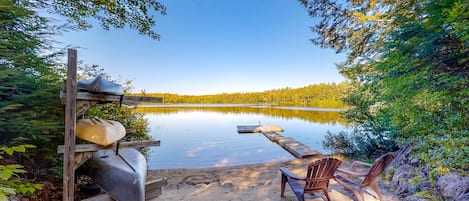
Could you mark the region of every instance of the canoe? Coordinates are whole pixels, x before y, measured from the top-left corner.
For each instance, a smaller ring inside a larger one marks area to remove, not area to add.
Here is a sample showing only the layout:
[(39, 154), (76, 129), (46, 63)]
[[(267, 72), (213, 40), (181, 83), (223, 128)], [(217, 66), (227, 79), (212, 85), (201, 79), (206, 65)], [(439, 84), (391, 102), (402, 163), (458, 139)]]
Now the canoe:
[(95, 78), (83, 80), (78, 81), (77, 86), (78, 91), (83, 91), (93, 93), (97, 93), (113, 95), (123, 95), (124, 91), (122, 85), (116, 83), (110, 82), (112, 81), (107, 80), (101, 76), (98, 76)]
[(119, 140), (125, 137), (126, 132), (124, 126), (120, 123), (116, 121), (109, 120), (105, 120), (98, 118), (93, 118), (91, 119), (81, 119), (77, 121), (76, 128), (76, 136), (81, 139), (97, 144), (104, 146), (107, 146), (114, 143)]
[(118, 201), (145, 201), (145, 185), (146, 181), (147, 165), (145, 157), (139, 152), (132, 148), (128, 149), (123, 149), (119, 150), (117, 156), (115, 151), (109, 150), (101, 150), (95, 153), (94, 156), (87, 161), (88, 174), (98, 186), (102, 189), (114, 199)]

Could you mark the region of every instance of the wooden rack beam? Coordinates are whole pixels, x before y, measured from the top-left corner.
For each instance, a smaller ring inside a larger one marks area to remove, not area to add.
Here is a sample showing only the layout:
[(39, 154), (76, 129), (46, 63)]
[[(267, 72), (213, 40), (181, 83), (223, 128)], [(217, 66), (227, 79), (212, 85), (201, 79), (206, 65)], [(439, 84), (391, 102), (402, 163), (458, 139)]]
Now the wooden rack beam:
[[(162, 98), (154, 97), (132, 96), (107, 95), (105, 94), (97, 94), (86, 92), (77, 92), (77, 96), (76, 99), (79, 100), (88, 100), (92, 101), (109, 102), (117, 102), (121, 101), (121, 96), (122, 98), (122, 102), (120, 103), (127, 105), (138, 105), (138, 104), (143, 102), (154, 103), (162, 103)], [(60, 96), (63, 100), (65, 98), (64, 94), (66, 94), (66, 91), (62, 91), (60, 92)]]
[[(100, 146), (102, 145), (92, 144), (76, 144), (75, 147), (75, 153), (86, 152), (94, 152), (100, 150), (108, 150), (110, 149), (115, 150), (117, 147), (117, 143), (114, 143), (106, 147)], [(153, 141), (147, 140), (149, 141), (136, 141), (122, 142), (119, 144), (119, 148), (140, 147), (156, 146), (160, 146), (160, 141), (158, 140)], [(57, 151), (58, 154), (64, 153), (65, 147), (65, 145), (59, 145)]]
[[(96, 151), (101, 150), (117, 150), (117, 143), (112, 144), (112, 145), (105, 147), (95, 144), (79, 144), (75, 145), (75, 156), (73, 164), (74, 169), (76, 169), (86, 162), (89, 159), (93, 156)], [(122, 142), (119, 144), (119, 148), (137, 147), (160, 146), (160, 141), (158, 140), (154, 140), (156, 141), (140, 141)], [(64, 153), (65, 149), (65, 145), (59, 145), (57, 151), (57, 153)]]
[[(161, 195), (161, 187), (162, 187), (168, 184), (167, 179), (168, 178), (164, 177), (159, 179), (148, 181), (146, 182), (145, 193), (145, 200), (148, 201)], [(82, 200), (83, 201), (115, 201), (114, 199), (107, 194), (102, 194), (100, 195), (95, 196)]]

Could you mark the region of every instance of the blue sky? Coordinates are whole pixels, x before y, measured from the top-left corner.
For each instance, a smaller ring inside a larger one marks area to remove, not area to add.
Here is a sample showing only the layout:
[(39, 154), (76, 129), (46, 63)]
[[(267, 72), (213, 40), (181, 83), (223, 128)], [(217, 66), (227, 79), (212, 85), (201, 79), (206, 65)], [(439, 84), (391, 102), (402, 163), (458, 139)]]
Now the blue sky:
[(91, 30), (65, 33), (57, 39), (64, 43), (78, 46), (78, 59), (87, 64), (97, 64), (115, 79), (133, 80), (134, 92), (164, 92), (193, 95), (238, 92), (250, 92), (291, 87), (296, 88), (312, 84), (338, 82), (345, 80), (337, 71), (335, 64), (344, 60), (344, 55), (337, 55), (333, 50), (317, 47), (308, 40), (314, 37), (310, 29), (314, 22), (297, 0), (240, 0), (232, 1), (226, 0), (163, 0), (162, 2), (167, 8), (167, 16), (156, 15), (157, 24), (153, 29), (162, 36), (160, 41), (154, 41), (149, 37), (140, 35), (134, 30), (126, 29), (105, 31), (96, 24)]

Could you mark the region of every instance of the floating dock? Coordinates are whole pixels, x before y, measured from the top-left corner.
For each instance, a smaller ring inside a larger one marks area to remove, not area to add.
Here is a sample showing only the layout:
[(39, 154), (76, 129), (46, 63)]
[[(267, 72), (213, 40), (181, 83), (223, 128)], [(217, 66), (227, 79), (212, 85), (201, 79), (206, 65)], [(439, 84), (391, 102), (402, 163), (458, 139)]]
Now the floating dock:
[(321, 153), (313, 149), (308, 146), (301, 143), (294, 139), (289, 137), (285, 137), (275, 132), (263, 132), (263, 135), (273, 142), (277, 143), (282, 147), (293, 155), (298, 158), (304, 158), (312, 156), (321, 155)]
[(259, 128), (260, 125), (246, 125), (242, 126), (237, 126), (237, 132), (240, 133), (257, 133), (261, 132)]
[(313, 149), (308, 146), (301, 143), (294, 139), (289, 137), (285, 137), (273, 131), (262, 131), (262, 130), (261, 128), (260, 130), (258, 125), (254, 126), (248, 125), (250, 126), (237, 126), (238, 132), (239, 133), (258, 133), (260, 132), (271, 141), (276, 143), (296, 157), (299, 158), (304, 158), (312, 156), (321, 155), (321, 153)]
[(281, 127), (274, 125), (246, 125), (244, 126), (237, 126), (237, 129), (238, 133), (251, 133), (268, 132), (272, 131), (275, 132), (281, 132), (285, 131)]

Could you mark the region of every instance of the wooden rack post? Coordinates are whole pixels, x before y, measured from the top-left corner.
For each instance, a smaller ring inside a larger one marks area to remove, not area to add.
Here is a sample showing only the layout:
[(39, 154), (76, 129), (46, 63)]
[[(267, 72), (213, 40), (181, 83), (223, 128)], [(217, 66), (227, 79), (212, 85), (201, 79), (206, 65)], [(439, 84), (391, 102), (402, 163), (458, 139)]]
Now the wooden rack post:
[[(128, 105), (137, 105), (142, 102), (161, 103), (163, 98), (132, 96), (122, 96), (114, 95), (96, 94), (85, 92), (77, 92), (77, 51), (73, 49), (68, 49), (67, 79), (65, 85), (65, 91), (60, 91), (60, 96), (65, 106), (64, 116), (65, 120), (65, 133), (64, 145), (59, 145), (58, 153), (64, 153), (63, 164), (63, 201), (74, 201), (74, 179), (75, 169), (91, 157), (93, 153), (99, 150), (112, 149), (116, 149), (117, 143), (107, 147), (103, 147), (99, 145), (91, 144), (84, 144), (76, 145), (76, 123), (77, 109), (82, 113), (97, 103), (117, 102)], [(166, 178), (147, 182), (146, 187), (146, 197), (150, 199), (161, 194), (161, 186), (166, 184)], [(149, 141), (143, 141), (121, 142), (122, 147), (136, 147), (159, 146), (160, 140), (151, 140)]]
[(77, 51), (73, 49), (68, 49), (68, 62), (66, 86), (65, 111), (64, 117), (65, 121), (64, 157), (63, 161), (64, 165), (63, 176), (63, 201), (74, 201), (74, 162), (75, 156), (76, 126), (76, 106), (77, 84)]

